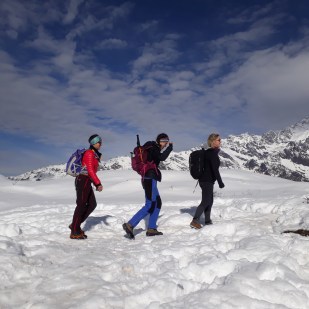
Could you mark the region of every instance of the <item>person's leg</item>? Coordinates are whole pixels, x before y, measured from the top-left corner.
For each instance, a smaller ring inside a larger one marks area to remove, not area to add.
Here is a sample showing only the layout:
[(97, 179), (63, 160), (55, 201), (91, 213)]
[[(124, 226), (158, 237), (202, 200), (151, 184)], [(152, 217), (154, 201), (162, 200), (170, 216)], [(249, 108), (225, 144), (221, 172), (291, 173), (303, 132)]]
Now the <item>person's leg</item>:
[(92, 212), (93, 212), (97, 205), (95, 195), (93, 190), (92, 187), (89, 193), (88, 200), (83, 214), (81, 222), (82, 223), (87, 219)]
[(204, 201), (206, 206), (204, 212), (205, 218), (205, 222), (206, 224), (211, 222), (211, 211), (213, 204), (213, 189), (214, 185), (211, 183), (206, 183), (204, 190), (205, 191), (204, 196), (205, 194)]
[(80, 227), (85, 209), (87, 203), (87, 199), (89, 195), (90, 190), (92, 190), (90, 181), (89, 177), (82, 176), (78, 176), (75, 181), (76, 191), (77, 195), (76, 204), (77, 204), (73, 215), (72, 226), (71, 230), (73, 234), (80, 234), (81, 232), (81, 227)]
[(149, 211), (150, 215), (148, 227), (146, 234), (146, 236), (152, 236), (163, 235), (163, 233), (157, 230), (157, 221), (161, 209), (162, 203), (157, 187), (157, 182), (153, 180), (152, 191), (152, 199), (153, 203), (151, 208)]
[(154, 179), (152, 186), (152, 206), (150, 210), (149, 211), (150, 214), (149, 221), (148, 229), (156, 229), (157, 227), (157, 219), (158, 219), (162, 204), (161, 198), (158, 191), (157, 187), (157, 183)]
[(202, 190), (202, 198), (200, 203), (196, 210), (193, 220), (199, 221), (199, 220), (201, 216), (204, 212), (207, 206), (207, 196), (206, 187), (207, 183), (205, 182), (199, 182), (199, 184)]
[(139, 222), (149, 214), (149, 210), (151, 209), (156, 202), (157, 201), (152, 201), (152, 179), (144, 179), (143, 183), (143, 187), (145, 192), (145, 199), (146, 199), (144, 207), (141, 208), (128, 222), (133, 228), (138, 225)]

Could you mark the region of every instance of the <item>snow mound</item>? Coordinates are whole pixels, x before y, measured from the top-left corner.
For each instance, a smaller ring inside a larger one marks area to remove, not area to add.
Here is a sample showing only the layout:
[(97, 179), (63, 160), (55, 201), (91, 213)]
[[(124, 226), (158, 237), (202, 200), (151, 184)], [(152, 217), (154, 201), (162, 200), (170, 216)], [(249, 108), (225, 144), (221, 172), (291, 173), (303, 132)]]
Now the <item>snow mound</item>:
[(0, 235), (3, 236), (10, 237), (14, 237), (20, 235), (22, 232), (18, 225), (14, 224), (1, 224), (0, 227)]
[(309, 209), (303, 198), (309, 194), (308, 185), (243, 171), (223, 170), (222, 177), (226, 186), (222, 191), (215, 184), (215, 200), (212, 212), (213, 225), (206, 226), (199, 230), (190, 229), (189, 224), (200, 200), (200, 189), (193, 194), (195, 183), (187, 172), (163, 171), (163, 182), (158, 185), (163, 203), (157, 227), (165, 234), (159, 237), (146, 237), (147, 220), (143, 220), (134, 230), (135, 240), (125, 239), (122, 223), (128, 220), (144, 203), (144, 194), (138, 176), (130, 171), (110, 171), (99, 172), (104, 185), (104, 192), (95, 192), (98, 206), (82, 227), (88, 236), (87, 240), (71, 240), (69, 227), (75, 206), (74, 178), (66, 178), (42, 182), (27, 182), (0, 187), (2, 197), (0, 223), (0, 308), (101, 308), (130, 309), (143, 308), (152, 309), (199, 308), (216, 309), (220, 308), (243, 309), (253, 308), (288, 309), (308, 308), (309, 298), (309, 238), (291, 233), (281, 233), (288, 229), (309, 228)]

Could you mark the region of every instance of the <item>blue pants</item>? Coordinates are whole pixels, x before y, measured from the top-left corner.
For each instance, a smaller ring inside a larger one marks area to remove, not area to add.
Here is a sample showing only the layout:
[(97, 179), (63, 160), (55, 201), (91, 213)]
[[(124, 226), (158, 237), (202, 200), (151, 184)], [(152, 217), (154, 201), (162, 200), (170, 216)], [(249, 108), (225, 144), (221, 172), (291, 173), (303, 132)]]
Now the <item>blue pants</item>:
[(134, 228), (143, 219), (149, 214), (149, 223), (148, 228), (151, 229), (156, 229), (157, 227), (157, 221), (160, 211), (162, 203), (161, 200), (158, 190), (157, 185), (157, 181), (153, 179), (145, 178), (144, 179), (142, 183), (145, 193), (145, 197), (146, 201), (144, 207), (139, 210), (131, 219), (128, 223)]

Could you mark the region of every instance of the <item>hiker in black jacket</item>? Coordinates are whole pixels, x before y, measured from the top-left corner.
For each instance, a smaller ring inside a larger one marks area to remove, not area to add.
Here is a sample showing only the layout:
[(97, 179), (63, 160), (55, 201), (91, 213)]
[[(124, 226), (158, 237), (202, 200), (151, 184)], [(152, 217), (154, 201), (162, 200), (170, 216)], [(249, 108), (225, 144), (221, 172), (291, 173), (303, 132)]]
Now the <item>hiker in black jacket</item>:
[(157, 181), (161, 181), (162, 176), (160, 171), (158, 167), (160, 162), (166, 160), (173, 148), (172, 142), (169, 142), (169, 138), (167, 134), (162, 133), (157, 136), (156, 141), (150, 141), (143, 145), (143, 147), (151, 146), (148, 151), (147, 161), (151, 162), (152, 161), (155, 163), (156, 167), (155, 169), (149, 169), (145, 175), (142, 179), (142, 183), (145, 194), (146, 201), (144, 206), (126, 223), (123, 224), (123, 228), (127, 234), (128, 237), (132, 239), (134, 238), (133, 230), (142, 219), (149, 215), (149, 221), (146, 236), (150, 236), (163, 235), (163, 233), (157, 230), (157, 221), (160, 211), (162, 203), (158, 190), (157, 185)]
[(202, 199), (200, 204), (197, 208), (193, 219), (190, 225), (193, 228), (198, 229), (203, 228), (199, 221), (200, 217), (204, 212), (205, 220), (205, 225), (209, 225), (212, 224), (211, 216), (211, 210), (213, 203), (213, 189), (215, 181), (217, 181), (220, 188), (224, 188), (224, 183), (223, 183), (219, 172), (220, 160), (218, 154), (220, 150), (221, 140), (219, 134), (214, 133), (209, 135), (208, 140), (208, 146), (211, 147), (207, 149), (204, 154), (204, 170), (203, 174), (199, 180), (199, 184), (202, 190)]

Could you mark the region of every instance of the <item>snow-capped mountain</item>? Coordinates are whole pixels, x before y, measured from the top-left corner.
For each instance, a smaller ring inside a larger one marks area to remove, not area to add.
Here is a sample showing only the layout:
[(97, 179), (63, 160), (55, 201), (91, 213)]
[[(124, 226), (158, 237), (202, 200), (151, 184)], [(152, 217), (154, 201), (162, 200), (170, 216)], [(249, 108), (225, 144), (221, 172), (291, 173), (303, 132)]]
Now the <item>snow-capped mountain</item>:
[[(222, 140), (222, 147), (220, 156), (222, 167), (234, 169), (242, 169), (273, 176), (279, 177), (296, 181), (309, 181), (309, 116), (298, 123), (280, 131), (270, 131), (261, 136), (245, 133), (237, 136), (231, 135)], [(16, 177), (10, 177), (11, 180), (39, 180), (52, 177), (60, 177), (65, 175), (65, 164), (55, 165), (31, 171)], [(160, 168), (164, 170), (188, 170), (188, 162), (190, 153), (204, 145), (204, 143), (199, 146), (186, 151), (176, 152), (172, 152), (168, 159), (164, 162), (162, 162)], [(123, 156), (111, 159), (102, 163), (101, 169), (106, 170), (131, 169), (130, 156)]]
[[(222, 166), (228, 168), (250, 170), (259, 173), (279, 177), (296, 181), (309, 181), (309, 117), (305, 117), (302, 121), (283, 130), (277, 131), (270, 131), (261, 136), (257, 135), (251, 135), (247, 133), (236, 136), (231, 135), (227, 138), (222, 140), (222, 148), (220, 152), (220, 157)], [(176, 152), (172, 153), (168, 159), (162, 165), (162, 169), (177, 170), (188, 170), (188, 161), (190, 153), (197, 147), (188, 151)]]
[(261, 136), (255, 135), (244, 134), (237, 136), (229, 136), (223, 143), (223, 154), (233, 159), (236, 164), (234, 167), (251, 170), (259, 173), (288, 179), (296, 181), (309, 181), (309, 117), (306, 117), (300, 122), (283, 130), (277, 131), (270, 131)]

